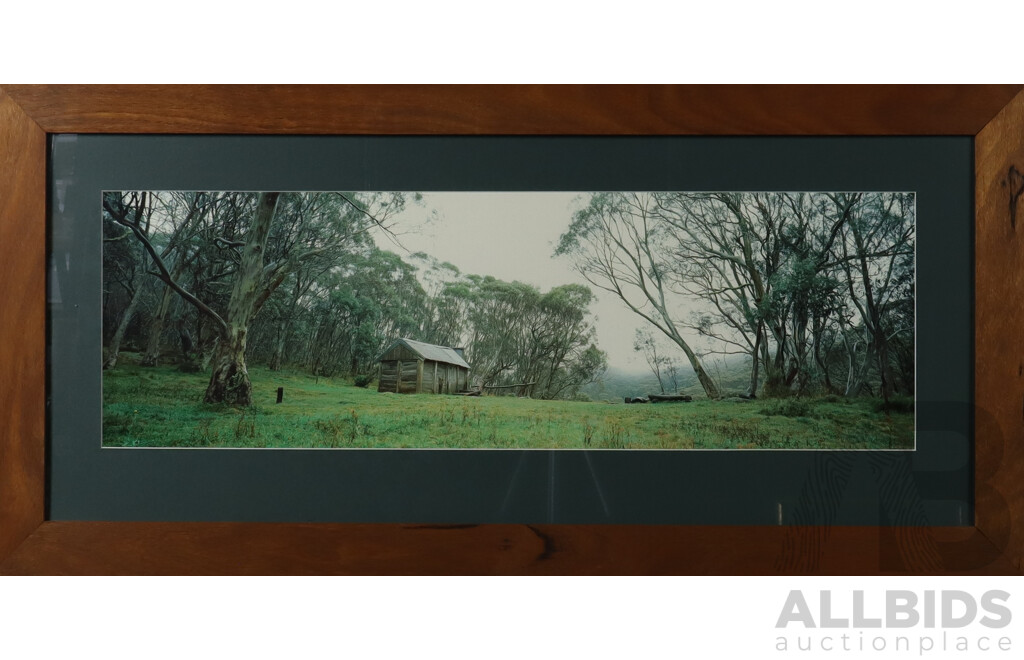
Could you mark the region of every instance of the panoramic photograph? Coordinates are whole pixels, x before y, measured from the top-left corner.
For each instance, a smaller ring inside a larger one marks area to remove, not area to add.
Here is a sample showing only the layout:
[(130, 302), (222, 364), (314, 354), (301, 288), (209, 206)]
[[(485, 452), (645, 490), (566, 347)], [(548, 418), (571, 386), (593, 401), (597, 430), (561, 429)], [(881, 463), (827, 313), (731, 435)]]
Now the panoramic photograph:
[(679, 192), (109, 191), (103, 194), (103, 448), (154, 448), (722, 450), (911, 450), (915, 448), (915, 194), (911, 192)]

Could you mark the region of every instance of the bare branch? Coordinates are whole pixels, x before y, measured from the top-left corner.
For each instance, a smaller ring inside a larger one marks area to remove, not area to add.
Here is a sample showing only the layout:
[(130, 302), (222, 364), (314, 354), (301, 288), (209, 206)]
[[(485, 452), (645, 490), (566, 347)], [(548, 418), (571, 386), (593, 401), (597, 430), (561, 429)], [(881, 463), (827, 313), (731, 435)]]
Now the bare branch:
[(221, 331), (226, 335), (228, 331), (228, 324), (214, 310), (204, 303), (174, 280), (163, 261), (141, 228), (122, 216), (114, 216), (117, 222), (131, 230), (150, 255), (159, 272), (157, 276), (186, 300), (216, 323)]

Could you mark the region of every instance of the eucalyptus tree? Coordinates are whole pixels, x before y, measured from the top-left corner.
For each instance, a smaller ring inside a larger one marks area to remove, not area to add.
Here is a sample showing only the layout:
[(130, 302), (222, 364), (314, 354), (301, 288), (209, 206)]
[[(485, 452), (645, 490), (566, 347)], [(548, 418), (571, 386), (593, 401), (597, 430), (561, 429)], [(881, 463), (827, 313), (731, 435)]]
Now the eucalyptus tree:
[(532, 395), (539, 398), (571, 398), (585, 385), (601, 375), (606, 368), (607, 356), (595, 346), (596, 333), (589, 308), (595, 298), (587, 287), (577, 284), (558, 285), (545, 292), (528, 283), (503, 281), (491, 276), (460, 275), (452, 268), (442, 265), (444, 279), (428, 295), (424, 308), (429, 310), (423, 325), (424, 336), (444, 345), (463, 347), (475, 380), (486, 385), (530, 384)]
[[(913, 195), (906, 193), (889, 193), (870, 195), (858, 194), (837, 194), (829, 196), (838, 211), (846, 218), (839, 243), (840, 257), (839, 262), (849, 300), (864, 331), (867, 363), (876, 362), (881, 383), (881, 394), (888, 401), (895, 384), (889, 352), (890, 342), (895, 335), (914, 333), (906, 310), (913, 302), (906, 297), (912, 290), (915, 226), (915, 209)], [(848, 389), (850, 394), (857, 394), (866, 379), (862, 376), (851, 381)], [(903, 312), (894, 327), (890, 321), (894, 308)]]
[(662, 370), (668, 368), (670, 360), (663, 352), (659, 353), (660, 348), (656, 339), (649, 329), (639, 327), (635, 332), (633, 350), (642, 355), (658, 382), (661, 393), (666, 392), (665, 383), (667, 373), (663, 375)]
[(522, 371), (523, 357), (530, 349), (525, 340), (522, 320), (539, 301), (540, 293), (535, 287), (519, 282), (506, 282), (490, 276), (469, 276), (467, 280), (474, 288), (473, 304), (469, 311), (469, 324), (468, 359), (473, 368), (473, 375), (485, 384), (498, 384), (503, 375), (513, 376)]
[(766, 370), (765, 391), (780, 394), (803, 392), (820, 383), (827, 392), (837, 389), (832, 373), (841, 341), (847, 352), (847, 394), (857, 394), (876, 369), (882, 384), (882, 395), (888, 398), (894, 383), (893, 364), (898, 365), (904, 383), (912, 382), (913, 310), (913, 194), (892, 193), (594, 193), (574, 217), (555, 254), (571, 256), (575, 267), (590, 283), (619, 297), (633, 311), (683, 349), (709, 397), (718, 392), (690, 344), (694, 336), (709, 343), (715, 353), (742, 352), (752, 357), (748, 395), (757, 394), (761, 369)]
[(250, 405), (252, 390), (245, 358), (249, 326), (255, 316), (286, 279), (308, 261), (334, 258), (349, 250), (358, 236), (366, 234), (373, 225), (386, 227), (389, 217), (403, 208), (404, 196), (399, 193), (381, 193), (362, 195), (351, 193), (263, 193), (228, 193), (229, 202), (223, 208), (243, 211), (219, 215), (221, 233), (213, 237), (213, 244), (224, 256), (223, 261), (233, 264), (226, 302), (223, 295), (219, 312), (210, 304), (190, 291), (176, 278), (140, 224), (127, 214), (114, 219), (130, 230), (144, 247), (156, 268), (155, 274), (213, 324), (218, 339), (213, 358), (211, 378), (204, 397), (205, 402)]
[[(718, 193), (655, 193), (656, 219), (666, 237), (665, 244), (671, 258), (667, 260), (666, 277), (675, 292), (704, 303), (704, 310), (693, 315), (690, 327), (700, 335), (711, 339), (718, 345), (717, 352), (741, 352), (751, 355), (751, 370), (747, 396), (755, 396), (758, 388), (761, 363), (768, 371), (769, 381), (783, 370), (787, 306), (770, 306), (775, 279), (784, 259), (782, 238), (789, 220), (784, 195), (772, 193)], [(774, 339), (776, 350), (774, 359), (769, 358), (769, 339)]]
[(449, 262), (443, 262), (423, 252), (419, 252), (408, 256), (408, 260), (418, 266), (418, 275), (426, 295), (424, 312), (426, 317), (422, 331), (424, 341), (440, 345), (462, 347), (466, 344), (467, 321), (472, 297), (471, 289), (459, 269)]
[(132, 223), (144, 235), (150, 231), (152, 215), (151, 198), (145, 193), (131, 193), (127, 195), (110, 195), (104, 210), (104, 274), (107, 285), (117, 281), (131, 297), (109, 341), (103, 363), (103, 369), (113, 369), (118, 362), (121, 344), (130, 324), (134, 319), (145, 289), (147, 261), (146, 253), (127, 241), (130, 232), (118, 231), (114, 224)]
[(717, 398), (720, 394), (719, 387), (703, 365), (700, 356), (683, 333), (686, 328), (685, 314), (680, 313), (680, 305), (686, 301), (675, 288), (679, 265), (672, 254), (678, 242), (667, 230), (659, 212), (659, 200), (649, 193), (600, 192), (590, 194), (585, 206), (574, 214), (570, 227), (560, 238), (555, 255), (570, 257), (576, 271), (594, 287), (614, 294), (633, 312), (665, 335), (683, 351), (708, 397)]
[[(747, 346), (752, 356), (750, 395), (757, 389), (758, 357), (767, 371), (766, 389), (778, 393), (806, 391), (818, 376), (828, 392), (834, 389), (829, 369), (830, 355), (844, 324), (857, 323), (868, 336), (860, 345), (867, 357), (850, 361), (850, 374), (857, 373), (847, 390), (854, 394), (869, 375), (863, 364), (877, 364), (886, 397), (893, 379), (889, 373), (888, 338), (883, 329), (892, 315), (890, 295), (900, 274), (912, 281), (913, 194), (865, 193), (780, 193), (658, 193), (658, 215), (672, 237), (673, 281), (678, 290), (711, 304), (713, 313), (699, 316), (694, 328), (725, 346)], [(713, 331), (716, 326), (727, 328), (725, 333)]]
[(395, 337), (422, 337), (422, 331), (427, 322), (429, 298), (416, 276), (416, 268), (392, 252), (373, 248), (367, 252), (352, 255), (347, 259), (343, 278), (337, 286), (344, 292), (347, 321), (342, 324), (348, 337), (346, 350), (348, 355), (350, 373), (355, 374), (367, 371), (375, 359)]
[(596, 332), (588, 309), (595, 297), (587, 287), (575, 283), (554, 287), (533, 301), (522, 318), (520, 361), (517, 367), (518, 377), (524, 382), (536, 382), (535, 395), (545, 399), (561, 398), (574, 395), (582, 386), (592, 381), (603, 369), (603, 353), (587, 354), (592, 347), (596, 352)]
[[(162, 239), (160, 257), (169, 268), (171, 279), (180, 280), (193, 260), (198, 256), (199, 249), (194, 240), (206, 220), (222, 197), (218, 193), (192, 192), (149, 192), (150, 203), (160, 223)], [(175, 298), (175, 290), (169, 285), (164, 283), (147, 329), (146, 344), (140, 360), (141, 366), (158, 366), (161, 354), (161, 343), (167, 318)]]
[(422, 330), (427, 325), (428, 297), (417, 280), (415, 268), (395, 254), (367, 244), (337, 259), (331, 269), (317, 277), (300, 306), (300, 312), (293, 321), (305, 341), (296, 346), (293, 362), (301, 363), (318, 376), (330, 376), (340, 373), (352, 375), (365, 374), (374, 366), (375, 360), (388, 343), (399, 337), (423, 337)]
[[(548, 364), (547, 390), (554, 396), (558, 394), (555, 385), (555, 376), (565, 363), (580, 364), (585, 352), (596, 347), (596, 331), (589, 309), (595, 298), (589, 288), (574, 283), (553, 288), (545, 295), (541, 302), (541, 313), (544, 317), (547, 335), (548, 354), (545, 359)], [(574, 384), (575, 388), (587, 383)], [(588, 374), (588, 383), (589, 378), (597, 374)]]

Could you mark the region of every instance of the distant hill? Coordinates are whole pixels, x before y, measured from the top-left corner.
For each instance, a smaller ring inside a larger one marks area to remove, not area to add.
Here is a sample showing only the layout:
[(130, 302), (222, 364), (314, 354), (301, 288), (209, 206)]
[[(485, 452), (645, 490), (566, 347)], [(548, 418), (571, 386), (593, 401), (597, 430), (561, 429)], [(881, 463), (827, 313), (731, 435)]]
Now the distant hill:
[[(581, 390), (594, 400), (622, 401), (625, 397), (637, 397), (661, 392), (656, 376), (650, 371), (629, 371), (610, 367), (601, 381), (586, 386)], [(728, 356), (705, 362), (705, 367), (725, 393), (741, 393), (746, 391), (750, 376), (750, 358), (745, 356)], [(678, 392), (703, 397), (704, 393), (695, 373), (685, 362), (678, 377)], [(665, 377), (666, 391), (672, 388)]]

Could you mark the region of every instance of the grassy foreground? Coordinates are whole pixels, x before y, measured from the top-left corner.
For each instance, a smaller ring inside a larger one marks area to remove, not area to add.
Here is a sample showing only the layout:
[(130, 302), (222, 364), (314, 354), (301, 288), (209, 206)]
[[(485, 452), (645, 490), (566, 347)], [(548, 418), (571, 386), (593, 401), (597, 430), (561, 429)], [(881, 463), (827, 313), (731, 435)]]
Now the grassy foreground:
[[(249, 368), (254, 387), (254, 406), (244, 409), (201, 403), (208, 375), (180, 373), (175, 367), (140, 368), (134, 354), (123, 354), (116, 369), (104, 373), (104, 447), (439, 448), (632, 449), (908, 449), (914, 446), (914, 417), (912, 412), (878, 412), (873, 400), (847, 401), (840, 399), (735, 402), (698, 400), (691, 403), (635, 405), (534, 400), (505, 397), (472, 397), (384, 394), (356, 387), (342, 380), (319, 379), (293, 372), (272, 372), (259, 366)], [(284, 403), (275, 405), (277, 387), (285, 387)]]

